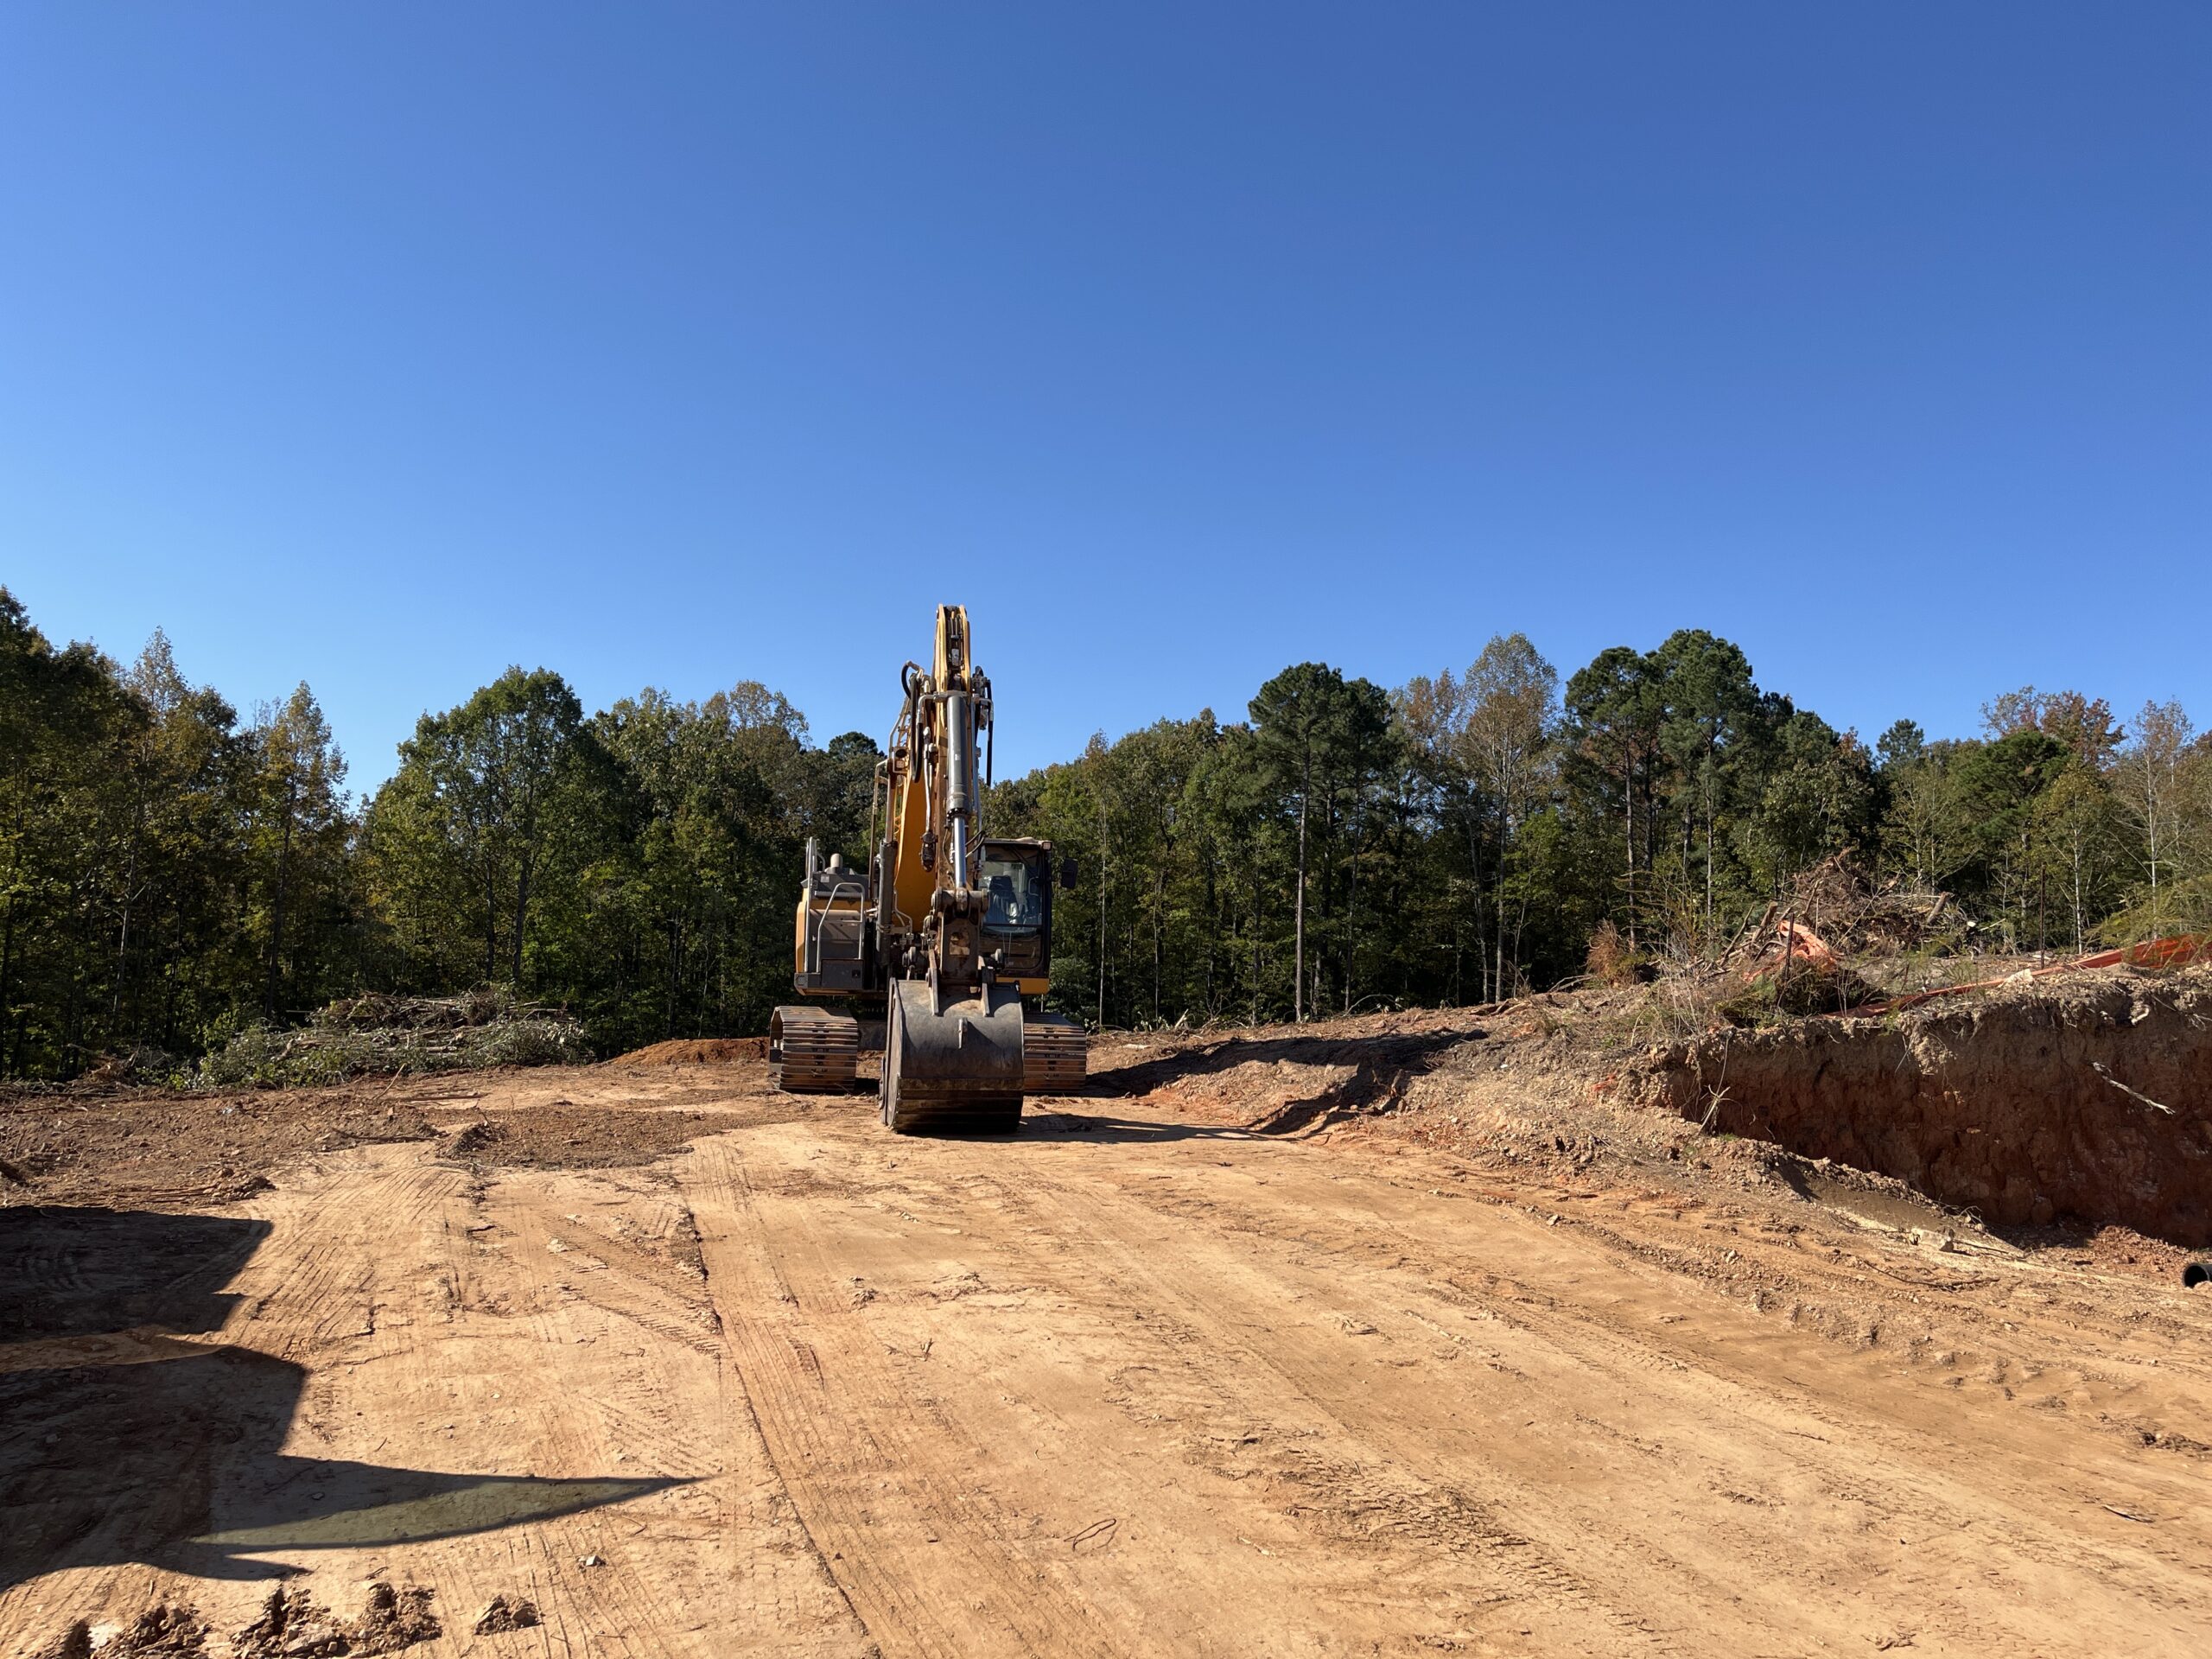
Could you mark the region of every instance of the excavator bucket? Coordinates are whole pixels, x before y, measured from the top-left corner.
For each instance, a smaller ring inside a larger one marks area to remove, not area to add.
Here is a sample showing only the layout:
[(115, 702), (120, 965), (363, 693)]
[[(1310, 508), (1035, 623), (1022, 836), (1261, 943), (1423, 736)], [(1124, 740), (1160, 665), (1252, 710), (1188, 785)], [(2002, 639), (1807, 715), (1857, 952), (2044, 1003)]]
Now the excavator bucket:
[(1023, 1016), (1019, 994), (1009, 986), (983, 986), (934, 1010), (930, 985), (909, 979), (891, 986), (880, 1095), (883, 1122), (898, 1132), (1011, 1134), (1018, 1127), (1024, 1090)]

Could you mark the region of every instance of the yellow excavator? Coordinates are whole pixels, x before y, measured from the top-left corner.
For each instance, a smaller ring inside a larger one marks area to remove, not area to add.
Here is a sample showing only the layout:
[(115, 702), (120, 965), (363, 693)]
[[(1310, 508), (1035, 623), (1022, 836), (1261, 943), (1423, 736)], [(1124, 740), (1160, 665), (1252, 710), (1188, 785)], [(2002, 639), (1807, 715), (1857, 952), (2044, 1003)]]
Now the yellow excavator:
[(834, 853), (823, 862), (811, 841), (796, 918), (794, 988), (803, 997), (843, 1000), (861, 1014), (803, 1004), (776, 1008), (768, 1037), (772, 1078), (785, 1091), (841, 1092), (853, 1086), (867, 1017), (881, 1008), (881, 1121), (897, 1132), (1010, 1133), (1017, 1128), (1025, 1096), (1073, 1093), (1086, 1073), (1086, 1033), (1077, 1023), (1047, 1013), (1053, 888), (1073, 887), (1073, 861), (1055, 867), (1050, 842), (984, 836), (982, 821), (994, 728), (990, 682), (975, 665), (965, 607), (939, 606), (931, 668), (909, 661), (901, 671), (902, 703), (877, 773), (871, 808), (869, 868), (855, 871)]

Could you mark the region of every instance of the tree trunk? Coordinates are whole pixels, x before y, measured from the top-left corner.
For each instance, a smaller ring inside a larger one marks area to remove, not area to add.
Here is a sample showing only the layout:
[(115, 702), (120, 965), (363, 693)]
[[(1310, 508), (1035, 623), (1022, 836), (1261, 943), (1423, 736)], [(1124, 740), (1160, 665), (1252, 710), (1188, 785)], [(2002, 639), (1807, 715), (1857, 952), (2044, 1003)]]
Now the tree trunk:
[(122, 887), (117, 956), (116, 980), (111, 996), (111, 1023), (119, 1030), (121, 1024), (121, 1006), (127, 978), (128, 952), (139, 854), (138, 841), (140, 829), (135, 829)]
[(1164, 900), (1165, 868), (1163, 853), (1162, 862), (1155, 866), (1154, 877), (1154, 948), (1153, 956), (1153, 1010), (1155, 1025), (1162, 1019), (1162, 986), (1164, 959)]
[(1490, 1000), (1491, 950), (1484, 936), (1485, 906), (1483, 901), (1480, 847), (1482, 815), (1475, 800), (1471, 798), (1466, 805), (1466, 823), (1471, 877), (1476, 894), (1473, 912), (1475, 925), (1475, 958), (1485, 1001)]
[(1294, 924), (1294, 1020), (1301, 1023), (1305, 1017), (1305, 927), (1307, 849), (1307, 820), (1311, 779), (1311, 753), (1309, 746), (1302, 771), (1299, 824), (1299, 843)]
[(496, 981), (498, 964), (497, 920), (499, 912), (495, 868), (487, 853), (484, 868), (484, 896), (486, 906), (486, 954), (485, 981), (488, 984)]
[(524, 937), (531, 886), (531, 859), (526, 855), (518, 861), (517, 899), (512, 938), (511, 941), (512, 982), (518, 995), (522, 985)]
[(1349, 1016), (1353, 1004), (1357, 943), (1357, 881), (1358, 871), (1358, 852), (1357, 841), (1355, 836), (1348, 871), (1343, 998), (1344, 1012)]
[(664, 1036), (671, 1039), (676, 1035), (679, 1015), (680, 989), (681, 919), (671, 918), (668, 930), (668, 969)]
[(1260, 1021), (1262, 968), (1262, 895), (1256, 843), (1251, 849), (1250, 864), (1252, 883), (1253, 912), (1251, 979), (1252, 1007), (1251, 1020), (1255, 1027)]
[[(1493, 883), (1497, 926), (1493, 946), (1493, 968), (1489, 1001), (1502, 1001), (1508, 994), (1505, 988), (1507, 906), (1504, 882), (1512, 831), (1511, 810), (1505, 791), (1508, 787), (1501, 766), (1498, 770), (1500, 843)], [(1517, 970), (1517, 946), (1515, 964)]]
[(265, 1000), (266, 1016), (273, 1022), (277, 1019), (282, 957), (285, 923), (289, 866), (296, 801), (296, 782), (288, 775), (284, 804), (284, 815), (272, 902), (271, 931)]
[(1205, 843), (1206, 852), (1204, 868), (1204, 912), (1207, 919), (1204, 973), (1205, 1006), (1209, 1019), (1218, 1014), (1216, 982), (1216, 941), (1230, 931), (1216, 925), (1227, 919), (1221, 913), (1220, 897), (1217, 886), (1216, 868), (1218, 845), (1210, 835)]
[(1635, 878), (1637, 868), (1634, 803), (1634, 765), (1632, 751), (1624, 753), (1624, 801), (1627, 866), (1625, 887), (1628, 923), (1627, 937), (1630, 950), (1633, 953), (1637, 948), (1637, 914)]
[(1097, 1003), (1097, 1027), (1103, 1031), (1106, 1022), (1108, 889), (1107, 821), (1104, 805), (1102, 797), (1099, 818), (1099, 887)]
[(1706, 808), (1705, 887), (1705, 921), (1707, 936), (1713, 933), (1714, 905), (1714, 870), (1713, 866), (1715, 810), (1713, 790), (1713, 760), (1710, 746), (1706, 758), (1705, 800)]
[[(13, 945), (16, 929), (16, 908), (12, 894), (7, 901), (4, 930), (0, 930), (0, 1020), (5, 1020), (9, 1004), (8, 988), (12, 977), (13, 965)], [(7, 1072), (12, 1074), (14, 1067), (8, 1066)]]
[[(1509, 994), (1505, 969), (1507, 962), (1506, 938), (1508, 923), (1507, 899), (1503, 881), (1501, 860), (1501, 875), (1496, 886), (1497, 903), (1497, 926), (1494, 950), (1495, 969), (1492, 978), (1491, 1001), (1503, 1001)], [(1513, 957), (1517, 978), (1517, 942)]]

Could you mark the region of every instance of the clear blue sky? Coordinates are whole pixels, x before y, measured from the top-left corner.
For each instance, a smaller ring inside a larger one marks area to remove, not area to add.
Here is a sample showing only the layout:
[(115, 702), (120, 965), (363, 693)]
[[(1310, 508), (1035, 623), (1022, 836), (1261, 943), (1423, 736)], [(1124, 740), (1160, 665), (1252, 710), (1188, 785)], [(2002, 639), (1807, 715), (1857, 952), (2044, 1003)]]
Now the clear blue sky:
[(1276, 668), (1317, 657), (1387, 683), (1469, 659), (1493, 631), (1526, 630), (1561, 669), (1698, 624), (1740, 642), (1764, 683), (1872, 736), (1900, 715), (1965, 734), (1988, 696), (2024, 683), (2212, 704), (2212, 8), (2193, 0), (2122, 4), (1611, 5), (84, 4), (60, 0), (0, 10), (0, 574), (47, 630), (130, 656), (160, 624), (188, 672), (247, 706), (309, 680), (367, 783), (423, 709), (449, 706), (511, 662), (559, 669), (594, 707), (652, 682), (688, 697), (751, 677), (797, 701), (821, 741), (855, 725), (880, 735), (940, 597), (967, 601), (1001, 699), (1001, 770), (1205, 704), (1230, 717)]

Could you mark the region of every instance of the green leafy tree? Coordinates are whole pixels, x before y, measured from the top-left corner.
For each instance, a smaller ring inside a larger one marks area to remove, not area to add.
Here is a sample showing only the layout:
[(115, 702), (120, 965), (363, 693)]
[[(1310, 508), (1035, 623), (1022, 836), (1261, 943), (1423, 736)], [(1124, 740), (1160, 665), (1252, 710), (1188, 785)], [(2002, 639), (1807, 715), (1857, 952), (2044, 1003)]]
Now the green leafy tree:
[(1557, 774), (1558, 676), (1523, 634), (1493, 637), (1461, 677), (1448, 671), (1410, 682), (1395, 697), (1395, 713), (1441, 823), (1457, 824), (1466, 849), (1469, 881), (1478, 900), (1472, 922), (1486, 1001), (1518, 981), (1529, 897), (1527, 883), (1515, 881), (1522, 866), (1521, 839), (1529, 823), (1546, 807)]
[(1322, 833), (1332, 837), (1339, 801), (1355, 802), (1384, 767), (1389, 726), (1389, 700), (1382, 689), (1362, 678), (1347, 682), (1339, 671), (1322, 663), (1304, 663), (1287, 669), (1263, 684), (1249, 706), (1261, 758), (1274, 784), (1294, 802), (1297, 836), (1294, 906), (1294, 1019), (1304, 1020), (1312, 1003), (1306, 976), (1309, 887), (1318, 793)]
[(1693, 840), (1701, 836), (1701, 868), (1704, 931), (1709, 938), (1714, 931), (1719, 820), (1733, 753), (1762, 706), (1748, 659), (1738, 647), (1703, 630), (1681, 630), (1669, 637), (1650, 658), (1647, 674), (1661, 692), (1657, 743), (1680, 783), (1681, 857), (1686, 865), (1691, 858)]
[(2153, 939), (2163, 936), (2168, 925), (2165, 900), (2177, 871), (2187, 867), (2190, 850), (2183, 827), (2190, 822), (2189, 782), (2194, 733), (2190, 719), (2177, 701), (2147, 702), (2134, 720), (2134, 741), (2119, 758), (2113, 772), (2116, 797), (2134, 826), (2146, 888), (2147, 935)]
[(1878, 797), (1872, 757), (1853, 734), (1839, 734), (1815, 714), (1793, 710), (1782, 722), (1756, 803), (1745, 821), (1755, 873), (1769, 893), (1778, 893), (1793, 876), (1832, 855), (1869, 846), (1873, 840)]
[(1609, 647), (1570, 678), (1564, 699), (1576, 780), (1588, 795), (1611, 794), (1618, 805), (1625, 931), (1631, 950), (1637, 946), (1638, 871), (1649, 866), (1656, 764), (1661, 757), (1664, 707), (1653, 665), (1646, 656), (1625, 646)]
[(343, 785), (347, 764), (316, 701), (302, 682), (284, 702), (263, 708), (249, 736), (253, 793), (249, 842), (259, 896), (252, 918), (264, 964), (264, 1012), (272, 1022), (289, 1007), (296, 1011), (319, 1005), (332, 987), (326, 977), (328, 935), (343, 914), (351, 825)]
[(2065, 771), (2075, 757), (2067, 743), (2033, 727), (2021, 726), (1993, 741), (1962, 751), (1954, 766), (1960, 811), (1973, 828), (1973, 852), (1956, 873), (1969, 903), (1983, 908), (2001, 923), (2016, 944), (2034, 943), (2038, 950), (2047, 944), (2050, 864), (2040, 840), (2045, 820), (2037, 812), (2037, 799)]
[(2124, 856), (2125, 819), (2106, 779), (2076, 753), (2034, 801), (2032, 845), (2039, 861), (2039, 888), (2046, 897), (2054, 886), (2062, 897), (2070, 923), (2073, 947), (2077, 953), (2084, 950), (2090, 926), (2119, 899)]
[(401, 767), (412, 807), (436, 842), (423, 852), (452, 861), (470, 893), (486, 982), (505, 976), (518, 988), (525, 984), (531, 912), (550, 867), (573, 866), (590, 837), (588, 795), (601, 751), (586, 730), (581, 704), (563, 679), (549, 671), (513, 668), (454, 710), (421, 719), (414, 736), (401, 747)]

